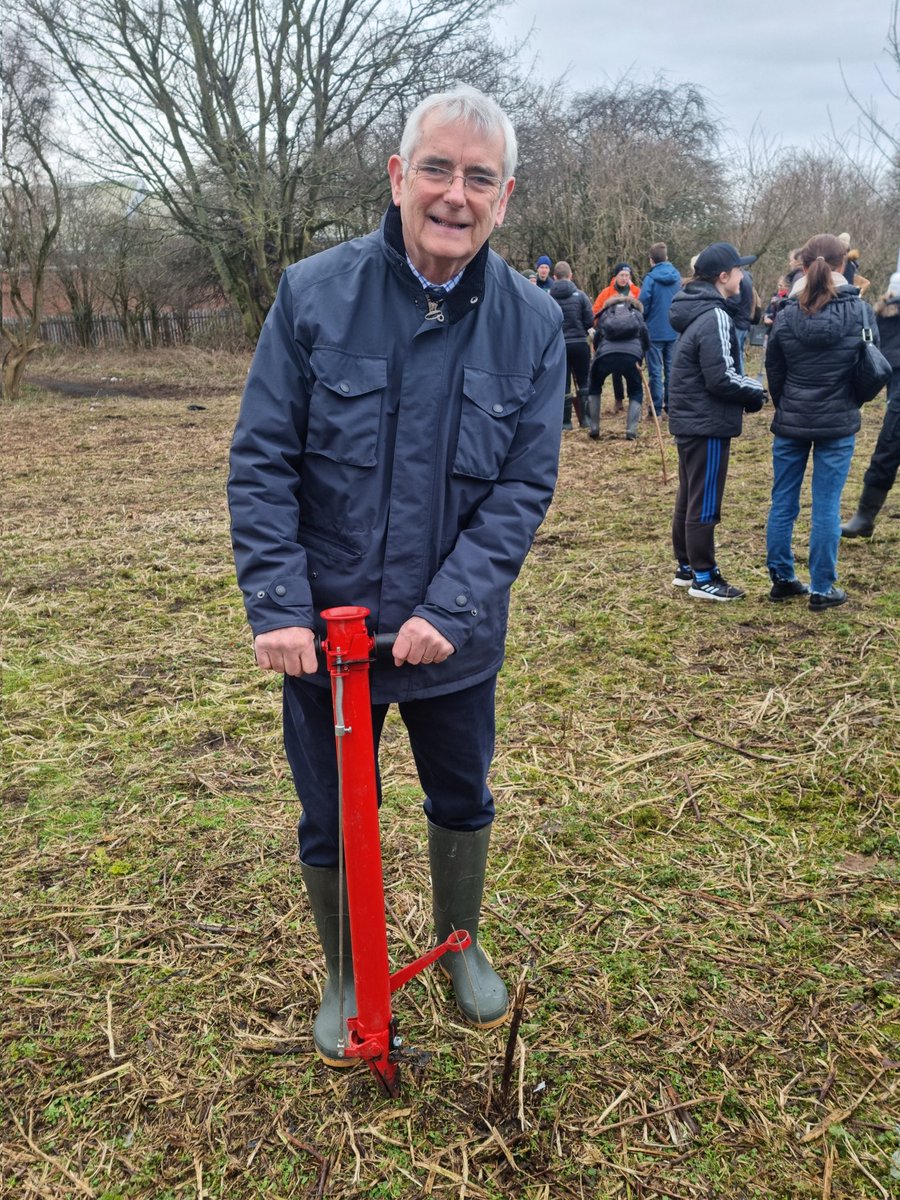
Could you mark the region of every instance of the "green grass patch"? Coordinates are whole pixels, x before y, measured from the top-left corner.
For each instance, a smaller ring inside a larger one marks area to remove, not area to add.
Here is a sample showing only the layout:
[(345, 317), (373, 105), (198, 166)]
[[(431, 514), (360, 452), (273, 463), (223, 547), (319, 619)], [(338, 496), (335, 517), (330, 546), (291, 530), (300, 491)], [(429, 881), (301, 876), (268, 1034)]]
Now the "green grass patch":
[[(124, 1200), (466, 1196), (501, 1200), (650, 1197), (815, 1199), (871, 1200), (895, 1193), (900, 1167), (896, 1080), (900, 868), (897, 673), (900, 614), (899, 502), (889, 498), (872, 541), (841, 546), (840, 572), (852, 602), (835, 614), (768, 603), (763, 541), (770, 475), (767, 421), (751, 416), (733, 451), (719, 540), (722, 568), (749, 593), (741, 605), (698, 605), (671, 584), (670, 520), (674, 483), (664, 484), (650, 425), (628, 444), (622, 418), (605, 414), (602, 439), (565, 435), (557, 497), (514, 592), (507, 660), (498, 691), (498, 744), (492, 780), (497, 810), (484, 915), (484, 944), (510, 984), (524, 974), (529, 988), (507, 1104), (498, 1101), (507, 1032), (463, 1029), (439, 973), (424, 974), (394, 999), (405, 1040), (433, 1057), (407, 1069), (400, 1104), (382, 1101), (364, 1069), (332, 1075), (313, 1055), (310, 1029), (324, 975), (295, 860), (297, 801), (281, 750), (279, 683), (256, 672), (230, 561), (224, 491), (227, 450), (246, 360), (181, 350), (168, 355), (47, 355), (36, 372), (89, 385), (114, 375), (139, 396), (62, 397), (34, 388), (4, 417), (0, 543), (5, 581), (0, 658), (0, 815), (6, 842), (0, 898), (0, 1196)], [(397, 967), (428, 946), (431, 923), (422, 800), (401, 721), (392, 712), (382, 735), (383, 840), (390, 954)], [(844, 507), (855, 499), (884, 408), (868, 405)], [(810, 511), (807, 486), (795, 546), (803, 574)], [(664, 433), (670, 478), (677, 459)]]

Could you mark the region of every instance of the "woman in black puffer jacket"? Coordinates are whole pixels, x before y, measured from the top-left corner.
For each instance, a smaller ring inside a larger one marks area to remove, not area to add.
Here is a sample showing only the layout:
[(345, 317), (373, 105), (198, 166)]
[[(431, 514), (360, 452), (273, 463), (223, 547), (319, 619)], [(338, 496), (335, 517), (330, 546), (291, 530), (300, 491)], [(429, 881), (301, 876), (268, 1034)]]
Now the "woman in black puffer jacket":
[[(816, 612), (844, 603), (848, 597), (836, 584), (836, 567), (840, 533), (840, 500), (861, 422), (859, 409), (853, 397), (853, 376), (863, 328), (871, 328), (876, 341), (878, 334), (872, 310), (843, 276), (844, 248), (835, 236), (824, 234), (812, 237), (800, 251), (804, 275), (795, 284), (790, 301), (778, 315), (770, 335), (766, 357), (767, 384), (776, 410), (772, 424), (774, 481), (767, 525), (767, 563), (773, 584), (769, 598), (779, 601), (809, 592), (809, 607)], [(793, 527), (799, 512), (799, 495), (810, 454), (813, 458), (811, 531), (809, 545), (810, 588), (796, 579), (792, 546)]]

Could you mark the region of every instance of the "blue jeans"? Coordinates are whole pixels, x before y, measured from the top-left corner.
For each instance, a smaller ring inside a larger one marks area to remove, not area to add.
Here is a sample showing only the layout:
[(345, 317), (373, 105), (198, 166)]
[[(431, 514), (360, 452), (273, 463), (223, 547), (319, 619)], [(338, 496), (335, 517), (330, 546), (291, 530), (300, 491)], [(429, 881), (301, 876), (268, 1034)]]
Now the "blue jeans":
[(669, 380), (675, 341), (651, 341), (646, 357), (649, 379), (649, 387), (654, 408), (658, 417), (664, 407), (668, 407)]
[(810, 590), (816, 593), (827, 594), (837, 580), (837, 554), (840, 541), (840, 499), (848, 474), (855, 444), (855, 435), (813, 442), (776, 436), (773, 445), (773, 483), (771, 504), (767, 524), (767, 565), (774, 578), (789, 580), (795, 577), (792, 537), (794, 525), (800, 510), (800, 492), (810, 452), (813, 458), (811, 526), (809, 544)]

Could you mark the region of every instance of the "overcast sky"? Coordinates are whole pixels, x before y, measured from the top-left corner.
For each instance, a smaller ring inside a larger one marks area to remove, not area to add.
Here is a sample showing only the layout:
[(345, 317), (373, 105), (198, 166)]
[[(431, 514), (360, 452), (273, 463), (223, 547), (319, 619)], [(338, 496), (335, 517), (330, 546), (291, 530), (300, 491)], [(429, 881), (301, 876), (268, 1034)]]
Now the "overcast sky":
[(761, 5), (725, 0), (528, 0), (512, 0), (492, 21), (498, 37), (506, 43), (534, 29), (525, 58), (537, 56), (536, 73), (546, 82), (564, 75), (573, 92), (613, 82), (624, 73), (642, 82), (663, 71), (672, 83), (689, 81), (704, 86), (730, 140), (745, 141), (754, 125), (785, 146), (807, 146), (830, 135), (832, 124), (841, 135), (853, 128), (858, 114), (847, 94), (840, 70), (863, 103), (878, 95), (881, 114), (900, 127), (900, 105), (886, 97), (875, 70), (878, 64), (896, 86), (900, 81), (884, 50), (890, 22), (892, 0), (869, 0), (852, 6), (843, 0), (777, 0)]

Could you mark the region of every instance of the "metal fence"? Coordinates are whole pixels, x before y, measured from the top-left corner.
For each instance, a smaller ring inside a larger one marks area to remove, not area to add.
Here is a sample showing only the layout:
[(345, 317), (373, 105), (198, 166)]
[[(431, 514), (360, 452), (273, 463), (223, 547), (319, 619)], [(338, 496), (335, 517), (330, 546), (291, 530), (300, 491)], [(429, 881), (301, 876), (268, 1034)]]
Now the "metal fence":
[[(235, 309), (216, 309), (212, 310), (192, 310), (186, 314), (169, 311), (160, 313), (129, 316), (127, 333), (122, 321), (117, 317), (96, 314), (91, 321), (91, 345), (97, 347), (122, 347), (128, 345), (147, 347), (200, 343), (206, 345), (211, 344), (232, 343), (243, 336), (240, 315)], [(81, 345), (74, 318), (70, 315), (50, 315), (40, 321), (41, 339), (44, 343), (68, 346)], [(3, 328), (19, 329), (22, 322), (10, 319), (3, 321)]]

